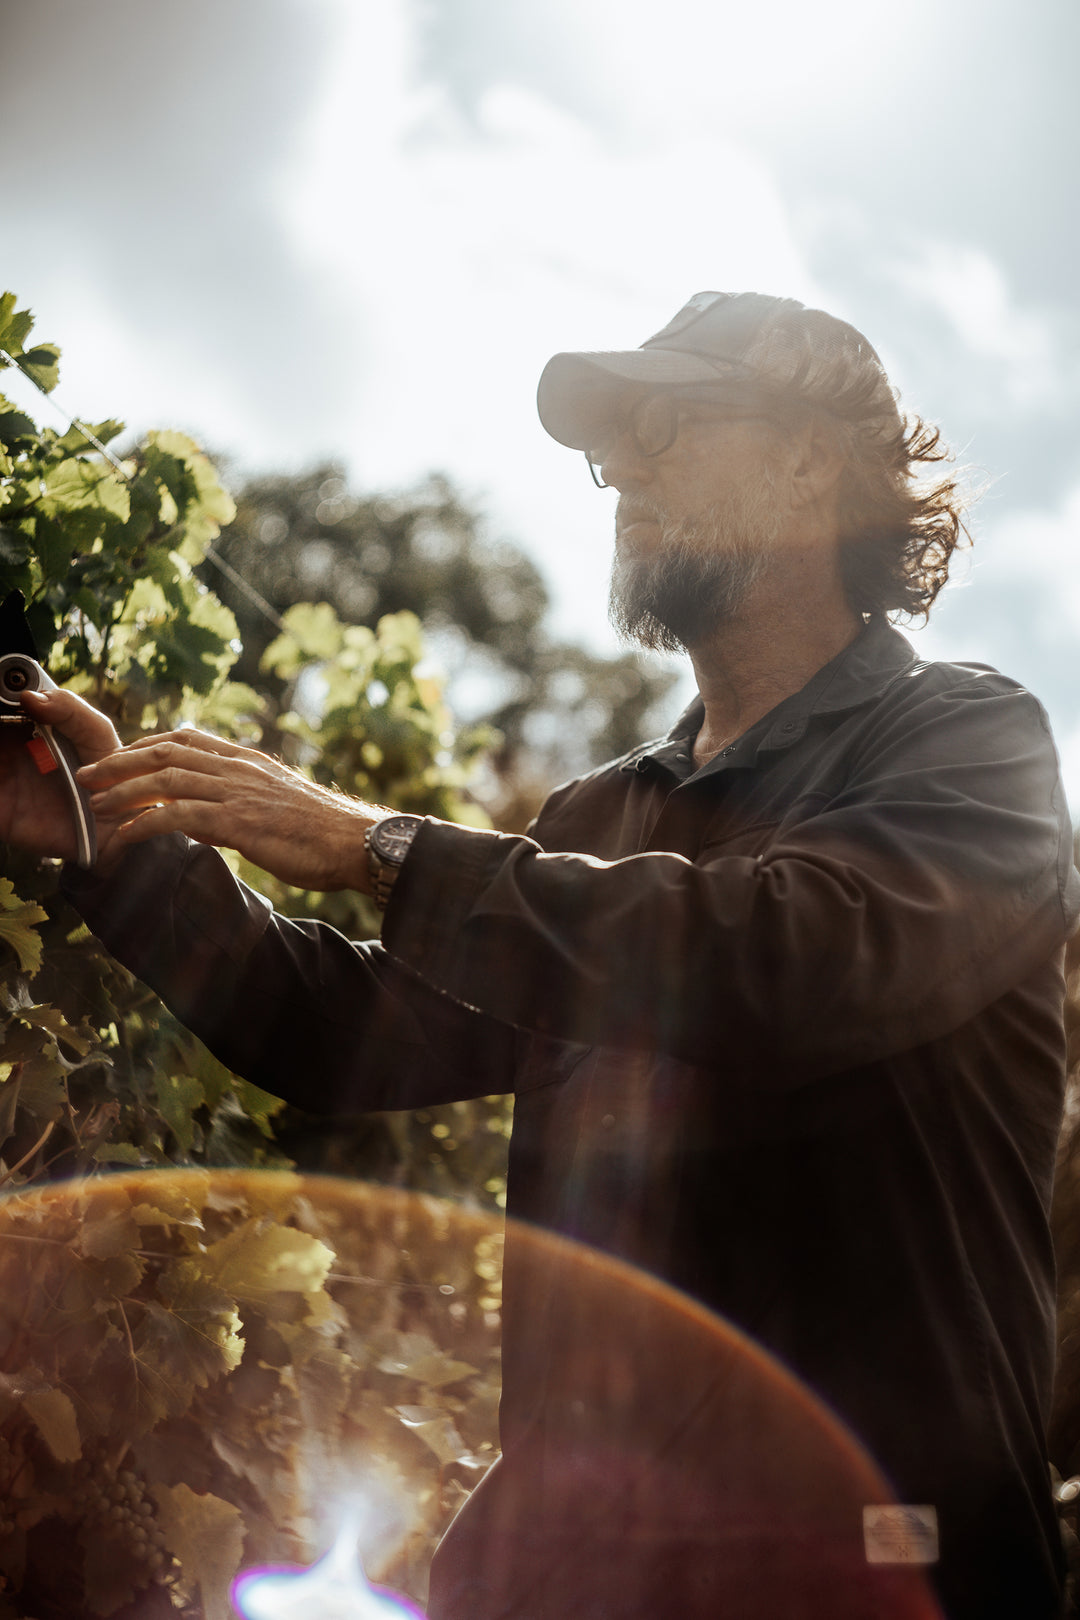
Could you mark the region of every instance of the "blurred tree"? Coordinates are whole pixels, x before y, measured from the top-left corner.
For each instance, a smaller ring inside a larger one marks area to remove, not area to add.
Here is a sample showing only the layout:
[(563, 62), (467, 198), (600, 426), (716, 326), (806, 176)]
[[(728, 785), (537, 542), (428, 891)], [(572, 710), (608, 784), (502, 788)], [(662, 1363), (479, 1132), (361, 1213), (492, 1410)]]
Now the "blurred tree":
[[(544, 627), (550, 599), (536, 566), (511, 543), (486, 538), (480, 517), (439, 475), (403, 496), (357, 496), (350, 491), (341, 468), (329, 462), (299, 474), (252, 479), (238, 492), (236, 519), (218, 541), (217, 554), (280, 614), (296, 603), (325, 600), (345, 623), (373, 623), (382, 615), (410, 609), (424, 625), (427, 644), (448, 676), (450, 701), (458, 717), (488, 723), (501, 734), (480, 790), (493, 817), (507, 829), (522, 826), (551, 785), (630, 748), (659, 724), (655, 715), (676, 679), (669, 671), (651, 669), (635, 653), (606, 658), (549, 637)], [(233, 674), (282, 700), (287, 694), (287, 682), (260, 669), (275, 628), (249, 596), (208, 561), (200, 574), (237, 617), (244, 649)]]

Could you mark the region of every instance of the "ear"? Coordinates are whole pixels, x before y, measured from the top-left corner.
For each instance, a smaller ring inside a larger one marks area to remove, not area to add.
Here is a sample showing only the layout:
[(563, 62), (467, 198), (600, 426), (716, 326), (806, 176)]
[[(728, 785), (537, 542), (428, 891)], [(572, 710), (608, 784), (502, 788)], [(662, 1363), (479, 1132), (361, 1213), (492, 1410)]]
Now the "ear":
[(791, 484), (793, 505), (798, 509), (832, 500), (846, 463), (846, 458), (834, 425), (814, 414), (794, 433), (792, 441)]

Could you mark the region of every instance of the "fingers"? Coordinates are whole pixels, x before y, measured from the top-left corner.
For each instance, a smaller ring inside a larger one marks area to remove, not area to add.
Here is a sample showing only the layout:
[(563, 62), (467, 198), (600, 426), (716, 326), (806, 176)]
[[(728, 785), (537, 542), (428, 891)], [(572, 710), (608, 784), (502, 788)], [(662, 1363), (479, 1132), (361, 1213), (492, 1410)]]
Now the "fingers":
[(223, 776), (185, 768), (180, 764), (172, 764), (162, 769), (113, 781), (111, 787), (95, 788), (90, 797), (90, 805), (95, 814), (115, 818), (150, 805), (180, 801), (223, 803), (227, 795), (229, 785)]
[(126, 746), (128, 752), (167, 745), (175, 745), (197, 749), (203, 752), (229, 758), (246, 757), (265, 764), (272, 763), (271, 757), (258, 751), (192, 727), (185, 727), (171, 732), (141, 737)]
[(186, 730), (142, 740), (78, 772), (78, 781), (90, 794), (90, 805), (95, 815), (120, 824), (116, 834), (122, 842), (138, 842), (165, 832), (180, 831), (201, 842), (242, 849), (250, 839), (272, 840), (288, 822), (296, 792), (309, 792), (305, 784), (268, 757), (199, 732)]
[(158, 777), (170, 771), (185, 771), (199, 777), (213, 778), (246, 766), (261, 771), (271, 770), (273, 763), (269, 757), (223, 742), (204, 733), (184, 731), (155, 737), (140, 739), (114, 754), (82, 769), (79, 773), (80, 784), (90, 791), (96, 792), (121, 782)]
[(21, 702), (28, 716), (54, 728), (68, 738), (83, 761), (92, 761), (121, 749), (120, 739), (108, 718), (74, 693), (59, 689), (47, 692), (27, 691), (21, 695)]
[(115, 834), (117, 840), (126, 844), (141, 842), (163, 834), (178, 831), (199, 842), (221, 846), (232, 844), (227, 829), (219, 825), (221, 806), (205, 801), (177, 800), (166, 804), (157, 804), (146, 807), (118, 827)]

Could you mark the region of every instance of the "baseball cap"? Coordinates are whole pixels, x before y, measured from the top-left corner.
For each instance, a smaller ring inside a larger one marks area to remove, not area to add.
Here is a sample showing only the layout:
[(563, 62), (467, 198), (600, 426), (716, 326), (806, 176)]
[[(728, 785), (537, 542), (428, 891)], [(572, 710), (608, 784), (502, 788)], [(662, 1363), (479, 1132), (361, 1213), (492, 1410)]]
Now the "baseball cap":
[(843, 391), (850, 395), (854, 383), (862, 414), (882, 417), (892, 426), (899, 420), (895, 396), (876, 351), (856, 328), (824, 311), (807, 307), (797, 300), (752, 292), (738, 293), (707, 291), (695, 294), (667, 325), (635, 350), (558, 353), (546, 365), (539, 381), (537, 404), (543, 426), (560, 444), (586, 451), (600, 429), (610, 422), (629, 387), (661, 388), (708, 384), (712, 397), (730, 392), (731, 402), (740, 404), (802, 399), (827, 407)]

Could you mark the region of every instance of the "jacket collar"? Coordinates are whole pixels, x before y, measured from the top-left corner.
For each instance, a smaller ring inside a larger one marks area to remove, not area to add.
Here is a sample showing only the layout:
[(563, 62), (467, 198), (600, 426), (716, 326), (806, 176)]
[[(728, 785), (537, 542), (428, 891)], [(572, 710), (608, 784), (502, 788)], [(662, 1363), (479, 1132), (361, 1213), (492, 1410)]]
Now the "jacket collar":
[[(812, 676), (803, 688), (789, 696), (750, 728), (746, 734), (702, 769), (707, 770), (718, 764), (753, 765), (761, 751), (787, 748), (801, 739), (813, 715), (843, 712), (876, 700), (897, 678), (906, 677), (925, 667), (906, 638), (884, 617), (873, 616), (852, 643)], [(688, 746), (699, 730), (705, 714), (701, 696), (696, 696), (663, 740), (646, 744), (631, 753), (621, 765), (622, 770), (638, 770), (640, 761), (648, 758), (682, 776), (686, 774)]]

